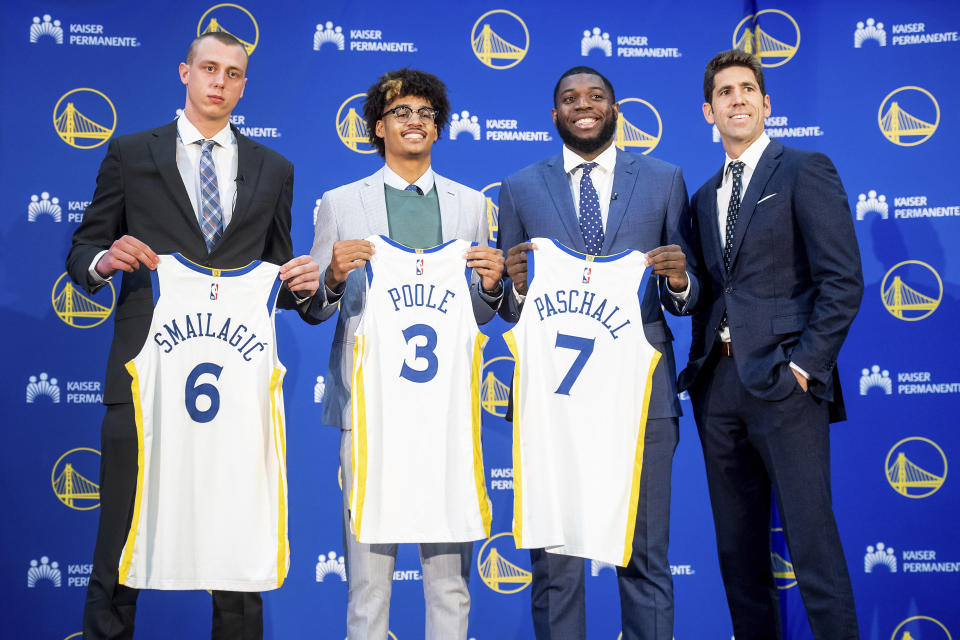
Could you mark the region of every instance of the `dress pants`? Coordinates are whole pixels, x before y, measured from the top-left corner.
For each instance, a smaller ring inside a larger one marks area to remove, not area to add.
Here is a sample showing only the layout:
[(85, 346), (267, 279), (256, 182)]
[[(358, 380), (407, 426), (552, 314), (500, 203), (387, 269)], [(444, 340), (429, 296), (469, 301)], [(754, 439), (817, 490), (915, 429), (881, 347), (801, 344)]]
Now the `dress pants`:
[[(349, 640), (386, 640), (389, 627), (389, 612), (395, 562), (398, 548), (398, 544), (366, 544), (358, 542), (350, 529), (349, 499), (352, 483), (351, 430), (342, 430), (341, 435), (340, 454), (343, 496), (343, 527), (345, 558), (348, 581), (347, 627)], [(419, 543), (425, 603), (425, 640), (466, 640), (470, 602), (468, 587), (473, 551), (473, 541), (458, 543)]]
[[(644, 454), (632, 555), (628, 566), (617, 568), (623, 640), (672, 640), (674, 613), (672, 576), (668, 556), (672, 462), (678, 440), (678, 418), (648, 419), (644, 442)], [(580, 640), (586, 637), (584, 558), (547, 553), (542, 549), (535, 549), (531, 551), (532, 574), (531, 596), (534, 629), (537, 640)]]
[[(778, 591), (772, 575), (770, 549), (771, 488), (780, 514), (789, 554), (814, 637), (818, 640), (856, 640), (859, 636), (851, 584), (832, 508), (830, 476), (828, 404), (803, 390), (798, 383), (789, 397), (774, 402), (757, 399), (741, 383), (734, 359), (715, 350), (690, 392), (705, 459), (708, 484), (715, 524), (720, 567), (737, 640), (769, 640), (782, 638)], [(793, 376), (786, 362), (780, 375)]]
[[(118, 584), (120, 557), (130, 528), (136, 489), (138, 447), (133, 404), (107, 405), (101, 433), (100, 496), (100, 515), (92, 569), (87, 591), (83, 620), (83, 640), (129, 639), (133, 637), (138, 590)], [(262, 601), (259, 593), (213, 591), (213, 620), (211, 637), (215, 640), (259, 640), (262, 636)]]

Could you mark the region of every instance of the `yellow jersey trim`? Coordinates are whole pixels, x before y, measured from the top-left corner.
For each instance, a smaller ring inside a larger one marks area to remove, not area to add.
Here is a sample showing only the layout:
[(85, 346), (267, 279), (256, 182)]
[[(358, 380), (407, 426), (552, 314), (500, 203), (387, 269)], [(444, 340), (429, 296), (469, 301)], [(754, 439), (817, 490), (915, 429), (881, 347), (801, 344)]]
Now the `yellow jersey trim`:
[(523, 523), (522, 476), (520, 437), (520, 413), (518, 409), (521, 390), (520, 385), (520, 357), (513, 330), (503, 333), (503, 338), (515, 361), (512, 386), (513, 392), (513, 443), (512, 447), (513, 469), (513, 486), (514, 502), (513, 535), (516, 549), (522, 548)]
[(471, 387), (471, 408), (474, 477), (476, 486), (479, 509), (483, 525), (485, 537), (489, 537), (492, 520), (491, 505), (485, 487), (485, 477), (482, 447), (482, 419), (480, 399), (480, 386), (483, 364), (483, 350), (488, 338), (478, 330), (474, 342), (470, 383)]
[(355, 505), (354, 522), (354, 532), (358, 541), (361, 530), (367, 475), (367, 431), (365, 407), (363, 360), (365, 349), (365, 337), (357, 334), (354, 346), (354, 374), (352, 390), (353, 424), (353, 441), (355, 445), (352, 449), (353, 475), (354, 481), (351, 488), (351, 505)]
[(281, 369), (274, 367), (270, 382), (270, 395), (272, 423), (278, 467), (278, 512), (277, 535), (278, 542), (277, 555), (277, 587), (281, 587), (287, 574), (289, 546), (287, 535), (287, 503), (285, 474), (286, 464), (285, 430), (282, 401), (282, 384), (284, 373)]
[(144, 481), (145, 447), (143, 429), (143, 414), (140, 391), (140, 382), (135, 363), (132, 359), (125, 366), (132, 379), (131, 386), (132, 397), (134, 406), (138, 448), (137, 461), (138, 466), (134, 507), (130, 528), (119, 568), (119, 583), (126, 585), (137, 535), (142, 499), (143, 485)]

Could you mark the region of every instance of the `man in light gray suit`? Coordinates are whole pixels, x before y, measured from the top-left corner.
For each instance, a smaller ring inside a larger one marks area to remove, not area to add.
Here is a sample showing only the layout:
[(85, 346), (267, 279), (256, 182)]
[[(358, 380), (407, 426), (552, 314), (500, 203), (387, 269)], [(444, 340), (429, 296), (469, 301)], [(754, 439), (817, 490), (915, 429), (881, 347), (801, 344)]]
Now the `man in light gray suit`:
[[(351, 390), (354, 336), (365, 302), (364, 266), (373, 254), (373, 244), (362, 239), (378, 233), (413, 248), (427, 248), (457, 238), (480, 243), (467, 252), (467, 266), (474, 269), (471, 290), (474, 312), (478, 325), (491, 320), (502, 297), (503, 252), (487, 246), (488, 232), (484, 198), (479, 192), (439, 176), (431, 169), (431, 151), (451, 111), (443, 82), (431, 74), (406, 68), (383, 75), (367, 92), (363, 113), (372, 142), (385, 160), (385, 166), (371, 176), (325, 193), (319, 207), (312, 256), (320, 266), (327, 265), (322, 303), (313, 305), (308, 321), (321, 322), (340, 309), (330, 359), (323, 413), (323, 423), (342, 428), (340, 455), (343, 478), (343, 521), (348, 579), (347, 629), (350, 640), (386, 639), (390, 597), (397, 544), (360, 544), (350, 530), (349, 499), (352, 480), (351, 455)], [(426, 639), (466, 639), (470, 599), (467, 586), (472, 558), (473, 542), (419, 544), (426, 606)], [(397, 420), (416, 418), (398, 415)]]

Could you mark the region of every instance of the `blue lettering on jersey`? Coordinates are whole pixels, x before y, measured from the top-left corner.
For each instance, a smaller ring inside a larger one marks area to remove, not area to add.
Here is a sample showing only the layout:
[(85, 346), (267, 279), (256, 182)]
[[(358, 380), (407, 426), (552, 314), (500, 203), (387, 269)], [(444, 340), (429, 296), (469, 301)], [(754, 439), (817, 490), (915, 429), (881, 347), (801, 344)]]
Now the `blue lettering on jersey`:
[(179, 345), (194, 338), (211, 338), (219, 340), (236, 349), (246, 362), (252, 362), (254, 356), (265, 351), (269, 343), (261, 339), (245, 325), (229, 317), (215, 318), (213, 313), (200, 313), (182, 315), (182, 325), (187, 329), (181, 330), (180, 317), (172, 318), (162, 324), (162, 331), (155, 332), (153, 339), (166, 355)]
[(580, 314), (592, 318), (603, 325), (614, 339), (620, 338), (617, 332), (631, 324), (631, 320), (624, 317), (624, 313), (617, 304), (609, 303), (614, 308), (608, 311), (608, 300), (604, 298), (598, 298), (595, 293), (583, 290), (571, 289), (560, 289), (551, 293), (544, 293), (534, 299), (534, 304), (541, 322), (554, 315), (566, 313)]
[(447, 289), (441, 298), (440, 290), (433, 284), (427, 285), (420, 283), (412, 285), (406, 283), (399, 288), (391, 288), (387, 292), (396, 311), (399, 311), (401, 305), (405, 307), (424, 307), (439, 310), (443, 315), (447, 313), (446, 305), (449, 300), (455, 297), (455, 293)]

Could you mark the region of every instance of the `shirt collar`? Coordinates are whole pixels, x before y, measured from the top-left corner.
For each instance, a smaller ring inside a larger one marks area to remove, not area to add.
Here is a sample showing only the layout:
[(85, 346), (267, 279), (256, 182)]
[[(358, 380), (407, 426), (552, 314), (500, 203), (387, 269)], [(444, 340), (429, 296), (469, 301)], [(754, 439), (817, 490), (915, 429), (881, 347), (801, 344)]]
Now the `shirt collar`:
[[(388, 186), (396, 189), (403, 190), (407, 187), (409, 183), (397, 174), (385, 164), (383, 170), (384, 183)], [(431, 165), (413, 184), (420, 188), (423, 194), (428, 193), (431, 188), (433, 188), (435, 180), (434, 173)]]
[[(206, 139), (183, 113), (178, 118), (177, 123), (178, 135), (185, 144), (192, 144), (200, 140)], [(213, 140), (220, 146), (225, 148), (232, 144), (234, 140), (234, 135), (228, 122), (222, 129), (209, 139)]]
[[(602, 153), (593, 160), (606, 172), (613, 173), (616, 162), (616, 154), (617, 150), (616, 145), (611, 143)], [(564, 144), (562, 152), (564, 170), (568, 175), (580, 165), (587, 161)]]
[(764, 151), (770, 142), (770, 139), (766, 133), (762, 132), (760, 137), (751, 144), (737, 159), (733, 159), (726, 155), (724, 166), (724, 177), (726, 176), (729, 165), (736, 160), (743, 161), (746, 166), (751, 172), (755, 170)]

